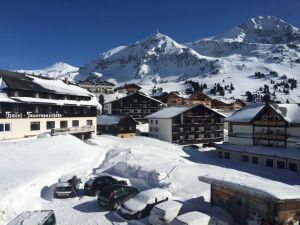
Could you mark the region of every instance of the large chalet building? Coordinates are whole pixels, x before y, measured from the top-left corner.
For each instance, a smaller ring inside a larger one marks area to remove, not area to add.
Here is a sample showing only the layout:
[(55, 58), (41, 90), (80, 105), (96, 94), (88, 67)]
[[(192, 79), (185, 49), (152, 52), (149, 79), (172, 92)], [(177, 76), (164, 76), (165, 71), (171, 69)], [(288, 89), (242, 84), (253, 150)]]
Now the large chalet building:
[(52, 80), (30, 75), (5, 71), (0, 71), (0, 140), (12, 139), (28, 137), (37, 135), (41, 133), (48, 132), (54, 135), (61, 132), (72, 134), (82, 139), (89, 138), (96, 134), (96, 124), (97, 108), (99, 104), (93, 95), (84, 89), (72, 84), (67, 84), (60, 80)]
[(149, 121), (149, 136), (155, 138), (165, 141), (180, 144), (189, 144), (198, 143), (215, 142), (222, 141), (224, 136), (223, 127), (224, 115), (219, 113), (200, 104), (199, 105), (185, 106), (176, 106), (167, 108), (146, 117)]
[(115, 90), (115, 86), (114, 84), (107, 81), (96, 81), (84, 80), (86, 81), (82, 81), (78, 82), (78, 86), (79, 86), (87, 90), (93, 94), (94, 94), (98, 99), (101, 94), (113, 94)]
[(300, 171), (300, 106), (297, 104), (254, 104), (245, 107), (235, 113), (226, 120), (229, 122), (229, 131), (228, 142), (217, 147), (219, 157), (227, 159), (232, 159), (265, 166), (291, 170), (298, 172)]
[(166, 105), (160, 101), (140, 92), (136, 92), (134, 93), (126, 96), (104, 104), (104, 111), (103, 109), (104, 114), (123, 115), (130, 115), (136, 120), (141, 121), (145, 121), (144, 117), (160, 110), (165, 107), (166, 107)]

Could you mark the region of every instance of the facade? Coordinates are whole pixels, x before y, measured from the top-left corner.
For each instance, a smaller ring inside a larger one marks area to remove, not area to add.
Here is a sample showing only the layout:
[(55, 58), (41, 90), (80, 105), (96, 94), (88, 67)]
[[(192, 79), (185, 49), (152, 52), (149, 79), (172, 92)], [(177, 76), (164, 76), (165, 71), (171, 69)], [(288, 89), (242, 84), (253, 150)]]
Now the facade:
[(135, 136), (136, 132), (136, 126), (138, 123), (132, 116), (128, 115), (123, 116), (121, 115), (102, 115), (97, 117), (97, 132), (101, 134), (111, 134), (122, 138), (126, 138), (130, 137)]
[[(207, 177), (199, 177), (199, 181), (205, 182), (211, 184), (211, 197), (210, 201), (212, 207), (218, 207), (222, 208), (232, 216), (235, 223), (242, 225), (246, 224), (249, 225), (282, 225), (299, 224), (300, 220), (300, 201), (299, 194), (295, 193), (296, 198), (292, 197), (284, 197), (274, 194), (267, 193), (258, 186), (256, 188), (244, 186), (234, 183)], [(282, 192), (279, 187), (277, 192)]]
[(235, 113), (226, 120), (229, 124), (228, 144), (218, 145), (219, 157), (238, 160), (265, 166), (291, 170), (296, 172), (300, 172), (300, 107), (298, 104), (254, 104), (245, 107)]
[(49, 132), (53, 135), (60, 133), (69, 133), (83, 139), (93, 137), (96, 133), (96, 122), (97, 108), (99, 104), (93, 95), (84, 89), (72, 84), (67, 84), (60, 80), (52, 80), (29, 75), (5, 71), (0, 71), (0, 140), (14, 139), (34, 136), (45, 132)]
[(118, 92), (121, 93), (130, 95), (140, 91), (141, 89), (141, 87), (133, 83), (131, 84), (126, 84), (123, 86), (117, 88)]
[(224, 116), (223, 115), (200, 104), (199, 105), (170, 107), (150, 115), (146, 117), (149, 121), (149, 136), (165, 141), (180, 144), (186, 144), (201, 143), (222, 141), (224, 136), (223, 127)]
[(166, 107), (165, 104), (140, 92), (137, 92), (132, 94), (115, 100), (104, 104), (104, 114), (123, 115), (130, 115), (136, 120), (143, 121), (145, 116), (149, 115), (158, 111), (165, 107)]
[(115, 89), (115, 85), (107, 81), (101, 81), (95, 82), (87, 80), (85, 81), (80, 81), (77, 85), (87, 90), (93, 94), (94, 94), (98, 99), (101, 94), (113, 94)]

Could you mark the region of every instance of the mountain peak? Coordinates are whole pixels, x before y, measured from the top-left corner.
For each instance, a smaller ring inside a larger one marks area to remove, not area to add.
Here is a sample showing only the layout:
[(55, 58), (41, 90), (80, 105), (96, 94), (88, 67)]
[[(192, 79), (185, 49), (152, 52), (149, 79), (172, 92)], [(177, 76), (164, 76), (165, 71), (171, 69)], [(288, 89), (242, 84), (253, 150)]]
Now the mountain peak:
[(43, 69), (41, 70), (46, 71), (68, 71), (66, 72), (73, 71), (77, 71), (78, 69), (78, 68), (63, 62), (57, 62), (50, 66)]

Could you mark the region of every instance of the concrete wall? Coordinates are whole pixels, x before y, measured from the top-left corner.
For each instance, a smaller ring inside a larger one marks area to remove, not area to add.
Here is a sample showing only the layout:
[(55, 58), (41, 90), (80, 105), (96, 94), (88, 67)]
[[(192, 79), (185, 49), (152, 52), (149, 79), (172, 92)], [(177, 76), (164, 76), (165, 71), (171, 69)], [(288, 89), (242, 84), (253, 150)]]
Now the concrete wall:
[(253, 132), (253, 126), (251, 125), (243, 125), (233, 124), (232, 126), (232, 130), (233, 134), (236, 133), (247, 133), (252, 134)]
[(253, 140), (252, 138), (248, 138), (236, 137), (229, 136), (228, 138), (228, 142), (231, 144), (247, 145), (253, 145)]
[[(152, 119), (153, 123), (151, 125), (151, 118), (149, 121), (149, 136), (152, 137), (156, 138), (163, 141), (172, 142), (172, 119)], [(157, 125), (156, 123), (157, 120)]]
[[(10, 125), (11, 130), (7, 132), (0, 132), (0, 140), (14, 139), (27, 137), (30, 136), (34, 136), (45, 132), (49, 132), (51, 130), (47, 130), (46, 123), (48, 121), (55, 121), (55, 128), (60, 128), (60, 121), (68, 121), (68, 128), (72, 128), (72, 121), (74, 120), (78, 120), (79, 122), (79, 126), (77, 127), (82, 127), (87, 125), (87, 120), (91, 120), (93, 121), (91, 125), (95, 127), (95, 131), (93, 133), (94, 137), (96, 134), (96, 125), (97, 127), (96, 117), (73, 117), (69, 118), (65, 117), (67, 118), (35, 118), (13, 119), (0, 119), (0, 123), (9, 123)], [(30, 127), (31, 122), (40, 122), (40, 130), (32, 131), (31, 130), (31, 125)]]

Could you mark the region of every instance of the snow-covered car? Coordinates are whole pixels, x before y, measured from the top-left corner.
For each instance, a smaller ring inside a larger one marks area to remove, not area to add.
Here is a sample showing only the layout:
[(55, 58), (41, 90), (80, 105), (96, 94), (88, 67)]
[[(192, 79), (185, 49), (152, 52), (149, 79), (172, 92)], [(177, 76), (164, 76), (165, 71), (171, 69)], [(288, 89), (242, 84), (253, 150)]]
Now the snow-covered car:
[(148, 221), (150, 224), (155, 225), (168, 225), (179, 213), (182, 209), (183, 208), (183, 204), (179, 202), (171, 200), (169, 200), (156, 205), (157, 206), (154, 206), (150, 213), (150, 215)]
[(178, 216), (174, 219), (171, 221), (170, 225), (218, 225), (218, 223), (216, 219), (210, 217), (209, 215), (196, 211), (191, 211), (193, 212), (186, 213)]
[(74, 175), (65, 175), (67, 176), (62, 176), (58, 181), (58, 182), (55, 187), (54, 192), (54, 196), (55, 198), (74, 197), (76, 196), (81, 182), (80, 178)]
[(128, 220), (137, 219), (148, 216), (150, 212), (154, 206), (160, 203), (168, 200), (172, 198), (171, 193), (163, 189), (158, 188), (154, 188), (139, 193), (133, 198), (127, 201), (121, 205), (120, 212), (123, 218), (128, 219)]
[(114, 184), (106, 187), (102, 189), (102, 190), (97, 197), (97, 201), (100, 207), (102, 206), (110, 209), (113, 210), (117, 209), (123, 203), (128, 200), (132, 198), (137, 194), (139, 193), (138, 189), (130, 186), (127, 186), (118, 184)]
[(112, 184), (116, 184), (127, 185), (127, 182), (124, 180), (118, 180), (110, 176), (106, 176), (99, 176), (91, 178), (85, 183), (84, 187), (84, 191), (85, 195), (93, 196), (97, 193), (96, 192), (99, 194), (102, 189)]
[(55, 215), (53, 210), (42, 210), (38, 211), (26, 211), (20, 214), (7, 224), (10, 225), (56, 225), (56, 220)]

